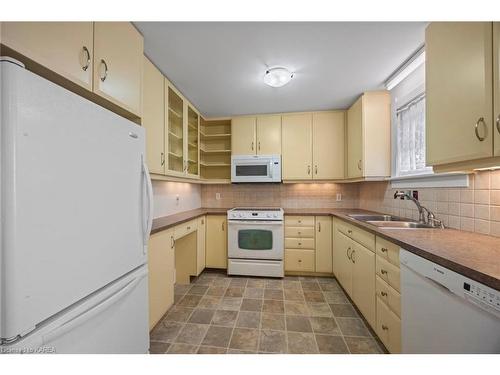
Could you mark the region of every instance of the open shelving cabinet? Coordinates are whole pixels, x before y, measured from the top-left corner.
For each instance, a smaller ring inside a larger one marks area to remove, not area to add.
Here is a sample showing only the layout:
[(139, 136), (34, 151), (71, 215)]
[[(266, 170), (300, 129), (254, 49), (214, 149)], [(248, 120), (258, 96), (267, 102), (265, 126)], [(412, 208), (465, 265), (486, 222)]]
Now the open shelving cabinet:
[(231, 176), (231, 119), (206, 120), (201, 117), (200, 126), (200, 160), (201, 178), (213, 182), (229, 183)]

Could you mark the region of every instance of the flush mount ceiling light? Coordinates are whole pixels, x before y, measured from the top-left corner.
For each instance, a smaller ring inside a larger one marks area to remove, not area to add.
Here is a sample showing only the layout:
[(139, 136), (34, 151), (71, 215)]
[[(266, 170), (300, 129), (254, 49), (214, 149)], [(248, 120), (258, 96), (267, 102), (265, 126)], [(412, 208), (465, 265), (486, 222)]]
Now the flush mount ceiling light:
[(266, 71), (263, 79), (266, 84), (272, 87), (281, 87), (285, 85), (293, 78), (294, 74), (287, 69), (282, 67), (278, 67), (272, 68)]

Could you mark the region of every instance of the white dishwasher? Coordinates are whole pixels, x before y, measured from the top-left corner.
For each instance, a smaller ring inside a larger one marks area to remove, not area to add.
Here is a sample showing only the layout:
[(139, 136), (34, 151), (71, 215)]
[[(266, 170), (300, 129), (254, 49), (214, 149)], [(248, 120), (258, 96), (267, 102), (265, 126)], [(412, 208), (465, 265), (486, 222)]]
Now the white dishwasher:
[(401, 248), (400, 253), (401, 277), (401, 304), (402, 353), (500, 353), (500, 292), (427, 260)]

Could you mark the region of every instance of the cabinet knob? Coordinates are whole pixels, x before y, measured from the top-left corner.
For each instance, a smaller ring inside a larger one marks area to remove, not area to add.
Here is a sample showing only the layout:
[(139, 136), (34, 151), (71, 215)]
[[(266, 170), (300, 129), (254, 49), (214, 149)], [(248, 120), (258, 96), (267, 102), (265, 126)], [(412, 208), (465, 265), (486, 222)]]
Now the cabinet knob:
[(389, 250), (386, 248), (382, 247), (381, 250), (382, 252), (386, 252)]
[(381, 296), (386, 297), (387, 295), (387, 293), (383, 291), (381, 291)]
[(106, 61), (103, 59), (101, 59), (101, 66), (105, 67), (104, 68), (104, 75), (101, 75), (100, 79), (103, 83), (106, 79), (108, 74), (108, 67)]
[(361, 167), (361, 160), (359, 160), (357, 164), (358, 169), (361, 171), (362, 170)]
[(187, 230), (190, 230), (192, 228), (189, 226), (188, 225)]
[(498, 132), (500, 133), (500, 114), (499, 114), (496, 119), (496, 127)]
[(382, 275), (387, 274), (389, 273), (385, 270), (383, 269), (382, 269), (381, 270), (381, 274), (384, 274)]
[(300, 263), (303, 261), (300, 259), (297, 261)]
[(297, 244), (300, 246), (303, 244), (300, 242)]
[(258, 145), (258, 149), (260, 152), (261, 147), (261, 143), (259, 140)]
[(254, 148), (254, 141), (252, 141), (251, 145), (251, 149), (253, 152)]
[(161, 152), (161, 165), (162, 167), (165, 163), (165, 157), (164, 152)]
[(317, 176), (318, 172), (318, 168), (316, 164), (315, 166), (315, 173)]
[(310, 175), (311, 171), (311, 167), (312, 166), (308, 165), (307, 170), (307, 174)]
[[(480, 117), (476, 122), (474, 131), (477, 138), (480, 142), (484, 141), (487, 135), (486, 123), (485, 122), (483, 117)], [(479, 124), (482, 124), (485, 131), (485, 135), (484, 136), (480, 136), (478, 126), (479, 128)]]
[(348, 234), (352, 234), (352, 230), (348, 230), (348, 232), (347, 230)]
[(86, 56), (85, 63), (82, 67), (82, 70), (86, 72), (89, 67), (91, 62), (91, 58), (90, 53), (87, 47), (85, 46), (83, 46), (82, 49), (84, 53)]
[(388, 326), (384, 325), (382, 325), (382, 329), (384, 330), (388, 330)]

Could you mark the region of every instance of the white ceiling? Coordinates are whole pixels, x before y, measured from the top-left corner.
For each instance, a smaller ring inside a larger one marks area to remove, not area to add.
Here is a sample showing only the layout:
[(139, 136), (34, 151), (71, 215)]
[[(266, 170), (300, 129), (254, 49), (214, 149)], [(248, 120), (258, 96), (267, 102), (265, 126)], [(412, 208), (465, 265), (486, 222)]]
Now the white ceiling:
[[(386, 78), (424, 42), (424, 31), (426, 23), (365, 22), (289, 23), (251, 23), (195, 22), (189, 23), (167, 22), (136, 22), (135, 24), (145, 38), (145, 53), (206, 118), (247, 114), (318, 110), (347, 108), (364, 91), (381, 89)], [(283, 66), (295, 72), (295, 76), (289, 84), (280, 88), (272, 88), (265, 85), (262, 80), (266, 67)]]

